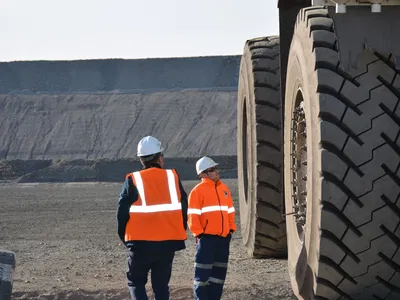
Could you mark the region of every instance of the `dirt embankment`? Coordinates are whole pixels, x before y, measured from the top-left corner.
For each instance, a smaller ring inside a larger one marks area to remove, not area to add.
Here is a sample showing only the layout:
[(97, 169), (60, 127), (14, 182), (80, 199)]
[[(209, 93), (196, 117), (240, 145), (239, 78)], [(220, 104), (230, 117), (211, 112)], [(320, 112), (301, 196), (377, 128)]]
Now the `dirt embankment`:
[[(128, 159), (114, 160), (110, 159), (90, 160), (79, 159), (77, 160), (15, 160), (10, 161), (4, 160), (0, 161), (0, 181), (5, 181), (22, 183), (35, 182), (92, 182), (96, 181), (107, 182), (120, 182), (124, 179), (126, 174), (141, 169), (140, 161), (133, 159)], [(195, 180), (198, 178), (195, 170), (195, 164), (198, 158), (165, 158), (165, 168), (174, 168), (177, 170), (181, 180)], [(237, 160), (236, 156), (212, 156), (219, 163), (221, 175), (227, 178), (237, 178)]]
[(142, 136), (153, 135), (161, 140), (165, 149), (165, 156), (171, 159), (170, 167), (177, 168), (183, 179), (195, 179), (194, 160), (204, 155), (209, 155), (227, 163), (223, 167), (227, 177), (235, 177), (237, 76), (241, 56), (219, 56), (210, 57), (128, 60), (103, 60), (20, 62), (0, 63), (0, 159), (7, 161), (0, 163), (0, 180), (16, 180), (20, 182), (111, 181), (117, 181), (138, 164), (135, 160), (136, 145)]
[(166, 157), (197, 157), (204, 154), (215, 155), (236, 155), (236, 92), (206, 92), (182, 91), (145, 94), (61, 95), (0, 95), (0, 158), (9, 160), (20, 159), (53, 159), (73, 160), (78, 159), (90, 160), (101, 159), (127, 159), (135, 157), (137, 144), (143, 136), (154, 135), (162, 141)]

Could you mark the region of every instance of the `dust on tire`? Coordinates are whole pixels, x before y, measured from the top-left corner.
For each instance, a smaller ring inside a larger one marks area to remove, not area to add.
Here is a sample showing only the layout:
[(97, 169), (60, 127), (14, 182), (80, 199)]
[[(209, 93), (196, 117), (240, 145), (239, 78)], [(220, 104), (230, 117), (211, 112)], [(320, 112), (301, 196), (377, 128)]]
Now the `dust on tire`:
[(264, 37), (250, 40), (246, 42), (241, 62), (239, 78), (238, 103), (238, 178), (241, 220), (243, 240), (250, 256), (255, 257), (285, 257), (287, 253), (286, 246), (286, 230), (284, 220), (282, 216), (281, 171), (282, 164), (281, 143), (280, 73), (279, 64), (279, 37)]
[(399, 263), (400, 233), (400, 210), (398, 206), (400, 191), (400, 179), (398, 175), (400, 164), (400, 149), (398, 145), (400, 133), (400, 76), (396, 71), (391, 58), (365, 50), (359, 62), (359, 68), (347, 73), (340, 68), (338, 47), (332, 20), (324, 7), (309, 7), (299, 12), (289, 57), (285, 104), (285, 185), (286, 213), (292, 212), (291, 201), (294, 195), (290, 156), (292, 116), (296, 108), (296, 99), (301, 96), (305, 104), (308, 146), (307, 167), (307, 218), (303, 243), (297, 243), (293, 218), (287, 218), (289, 250), (289, 269), (294, 293), (301, 298), (318, 297), (324, 299), (392, 299), (400, 288), (400, 278), (397, 273)]

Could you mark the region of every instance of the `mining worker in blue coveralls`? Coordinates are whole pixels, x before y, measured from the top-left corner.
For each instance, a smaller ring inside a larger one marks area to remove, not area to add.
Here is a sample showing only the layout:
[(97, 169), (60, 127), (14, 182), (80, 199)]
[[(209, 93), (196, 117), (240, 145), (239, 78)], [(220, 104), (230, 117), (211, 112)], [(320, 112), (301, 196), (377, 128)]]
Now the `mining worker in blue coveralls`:
[(234, 221), (235, 211), (230, 191), (226, 185), (220, 180), (219, 172), (217, 168), (218, 164), (208, 157), (203, 157), (196, 162), (196, 171), (201, 179), (200, 183), (194, 187), (189, 196), (188, 221), (189, 229), (196, 238), (197, 242), (195, 260), (194, 295), (196, 300), (218, 300), (222, 297), (223, 288), (227, 272), (229, 254), (229, 250), (232, 233), (237, 229)]
[(127, 248), (128, 264), (127, 278), (129, 290), (133, 300), (147, 300), (145, 285), (148, 279), (148, 274), (151, 269), (151, 281), (156, 300), (169, 300), (169, 284), (175, 252), (185, 249), (187, 218), (187, 196), (175, 169), (163, 169), (164, 163), (161, 144), (157, 139), (151, 136), (146, 136), (139, 142), (137, 154), (143, 166), (143, 170), (138, 171), (127, 174), (124, 186), (120, 195), (117, 212), (118, 232), (120, 238)]

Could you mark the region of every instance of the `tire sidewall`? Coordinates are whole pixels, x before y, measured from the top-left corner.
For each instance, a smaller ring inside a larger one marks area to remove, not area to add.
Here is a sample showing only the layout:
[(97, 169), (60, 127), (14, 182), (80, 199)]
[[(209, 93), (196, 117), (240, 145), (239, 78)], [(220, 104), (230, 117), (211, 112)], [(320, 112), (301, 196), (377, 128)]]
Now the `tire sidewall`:
[[(255, 124), (254, 103), (254, 94), (250, 88), (254, 85), (254, 79), (249, 76), (251, 67), (251, 59), (249, 56), (249, 49), (246, 48), (244, 56), (242, 57), (239, 76), (238, 99), (237, 131), (238, 151), (237, 159), (238, 165), (238, 188), (241, 217), (242, 238), (244, 243), (247, 247), (249, 254), (252, 255), (254, 250), (255, 228), (255, 208), (256, 201), (253, 201), (254, 195), (256, 188), (254, 185), (256, 174), (256, 169), (253, 163), (255, 155), (255, 147), (252, 147), (256, 142), (250, 127)], [(247, 160), (247, 194), (244, 188), (245, 174), (245, 160)], [(242, 135), (247, 134), (247, 145), (244, 145)], [(244, 124), (244, 108), (246, 104), (246, 116), (247, 124)], [(247, 156), (242, 151), (243, 145), (246, 149)], [(247, 130), (246, 134), (242, 131)]]
[(309, 299), (312, 295), (312, 289), (315, 284), (314, 274), (317, 272), (318, 260), (316, 256), (319, 246), (320, 202), (320, 190), (321, 184), (320, 171), (319, 128), (319, 121), (317, 113), (318, 96), (315, 85), (316, 75), (311, 67), (314, 59), (312, 54), (311, 47), (308, 43), (309, 39), (306, 35), (297, 34), (293, 39), (289, 56), (285, 98), (284, 153), (284, 177), (286, 214), (293, 212), (292, 203), (292, 164), (291, 160), (292, 116), (298, 92), (302, 93), (304, 101), (307, 131), (307, 204), (306, 226), (304, 238), (301, 242), (298, 235), (294, 215), (287, 216), (286, 221), (288, 248), (288, 268), (294, 292), (300, 299), (304, 298)]

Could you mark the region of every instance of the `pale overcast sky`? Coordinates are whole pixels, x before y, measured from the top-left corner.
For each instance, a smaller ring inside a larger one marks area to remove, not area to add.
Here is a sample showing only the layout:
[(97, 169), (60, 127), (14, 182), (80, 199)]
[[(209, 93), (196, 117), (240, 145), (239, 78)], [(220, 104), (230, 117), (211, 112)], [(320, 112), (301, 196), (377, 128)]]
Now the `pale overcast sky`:
[(246, 39), (261, 36), (278, 34), (278, 17), (277, 0), (109, 0), (0, 0), (0, 61), (29, 60), (62, 60), (108, 58), (127, 58), (170, 57), (241, 54)]

